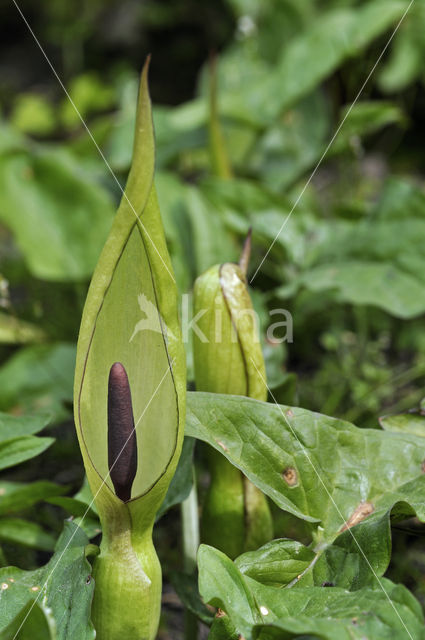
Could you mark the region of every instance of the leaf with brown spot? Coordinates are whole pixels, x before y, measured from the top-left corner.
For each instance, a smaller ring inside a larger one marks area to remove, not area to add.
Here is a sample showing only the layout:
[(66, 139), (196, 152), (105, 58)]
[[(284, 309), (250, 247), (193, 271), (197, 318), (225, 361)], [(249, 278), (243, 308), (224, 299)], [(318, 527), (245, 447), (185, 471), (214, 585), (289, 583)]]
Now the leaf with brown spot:
[[(186, 433), (208, 443), (219, 451), (282, 509), (311, 524), (316, 544), (331, 543), (339, 536), (345, 536), (343, 544), (351, 548), (353, 540), (345, 525), (347, 521), (375, 570), (385, 571), (390, 555), (389, 518), (392, 510), (396, 507), (398, 519), (415, 513), (425, 523), (425, 475), (422, 470), (425, 453), (425, 439), (410, 433), (398, 433), (373, 429), (361, 429), (347, 422), (296, 407), (280, 406), (243, 397), (203, 393), (190, 393), (186, 429)], [(289, 423), (286, 417), (288, 410), (294, 413)], [(219, 445), (225, 441), (226, 451)], [(352, 552), (359, 553), (357, 546)]]
[(350, 528), (364, 520), (367, 517), (374, 511), (374, 505), (369, 502), (364, 502), (359, 505), (347, 521), (340, 530), (342, 532)]

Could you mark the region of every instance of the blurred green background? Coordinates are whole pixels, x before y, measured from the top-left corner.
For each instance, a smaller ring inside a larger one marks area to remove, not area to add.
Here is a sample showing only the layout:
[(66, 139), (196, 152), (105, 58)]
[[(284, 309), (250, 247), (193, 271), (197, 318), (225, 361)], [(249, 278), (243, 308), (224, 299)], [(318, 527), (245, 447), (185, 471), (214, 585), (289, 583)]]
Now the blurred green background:
[[(138, 75), (147, 54), (152, 53), (150, 79), (157, 143), (157, 186), (165, 228), (180, 294), (190, 294), (195, 277), (214, 263), (237, 259), (248, 228), (253, 227), (252, 277), (275, 238), (271, 251), (252, 283), (253, 298), (261, 321), (269, 384), (277, 401), (300, 405), (378, 429), (378, 416), (417, 408), (424, 393), (425, 371), (425, 201), (423, 166), (425, 135), (425, 2), (418, 0), (413, 4), (356, 104), (350, 107), (409, 4), (399, 0), (196, 0), (56, 1), (42, 4), (24, 0), (18, 4), (121, 185), (130, 165)], [(110, 226), (121, 191), (11, 0), (0, 6), (0, 411), (18, 415), (33, 411), (52, 415), (48, 433), (57, 440), (44, 454), (4, 473), (3, 489), (47, 477), (71, 493), (79, 489), (84, 476), (72, 424), (72, 383), (76, 337), (89, 279)], [(25, 529), (2, 532), (5, 561), (33, 567), (51, 544), (26, 544)], [(24, 512), (5, 509), (3, 514), (37, 522), (41, 533), (60, 531), (61, 510), (48, 504), (35, 508), (35, 501)], [(293, 319), (293, 343), (282, 344), (266, 340), (266, 329), (272, 322), (271, 309), (289, 309)], [(424, 555), (413, 547), (410, 573), (417, 570), (415, 590), (422, 593)], [(304, 192), (306, 184), (345, 115), (344, 124)], [(403, 568), (396, 555), (393, 571), (403, 581)], [(191, 349), (187, 344), (189, 377), (192, 384)]]

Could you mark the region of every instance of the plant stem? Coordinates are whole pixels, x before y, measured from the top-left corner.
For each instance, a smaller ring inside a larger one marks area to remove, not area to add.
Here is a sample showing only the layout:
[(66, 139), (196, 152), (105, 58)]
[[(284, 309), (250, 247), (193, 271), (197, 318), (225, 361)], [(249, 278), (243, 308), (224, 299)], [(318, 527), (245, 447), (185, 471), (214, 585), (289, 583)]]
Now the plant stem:
[(185, 573), (192, 573), (196, 568), (196, 559), (198, 548), (200, 543), (199, 528), (198, 504), (195, 469), (193, 467), (193, 484), (189, 495), (183, 502), (181, 506), (182, 521), (183, 539), (184, 569)]
[[(193, 465), (193, 484), (189, 495), (181, 505), (182, 528), (183, 538), (183, 557), (184, 571), (189, 574), (193, 574), (196, 569), (196, 558), (198, 549), (200, 542), (199, 526), (198, 503), (195, 469)], [(197, 640), (198, 636), (198, 622), (197, 617), (185, 607), (184, 618), (184, 640)]]

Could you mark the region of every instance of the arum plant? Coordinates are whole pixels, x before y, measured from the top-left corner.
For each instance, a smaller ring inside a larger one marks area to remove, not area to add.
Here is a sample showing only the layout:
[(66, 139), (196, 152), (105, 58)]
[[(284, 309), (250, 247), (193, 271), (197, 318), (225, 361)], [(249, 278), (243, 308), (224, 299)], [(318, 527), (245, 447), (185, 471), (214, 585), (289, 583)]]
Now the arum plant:
[(74, 393), (76, 429), (88, 479), (99, 513), (102, 526), (102, 542), (92, 570), (96, 584), (92, 613), (98, 640), (152, 640), (156, 637), (160, 611), (161, 589), (161, 569), (152, 541), (152, 532), (155, 516), (176, 468), (182, 444), (185, 412), (185, 361), (177, 313), (177, 293), (165, 241), (154, 185), (154, 137), (147, 80), (148, 64), (143, 69), (138, 101), (133, 159), (125, 191), (111, 230), (93, 276), (84, 309), (78, 343)]
[[(195, 378), (197, 390), (246, 396), (265, 401), (267, 397), (265, 366), (260, 343), (258, 328), (246, 282), (246, 275), (249, 259), (251, 238), (249, 234), (239, 264), (229, 263), (213, 266), (196, 280), (194, 290), (194, 314), (200, 317), (198, 324), (200, 331), (194, 335), (194, 356)], [(207, 453), (211, 479), (202, 514), (202, 537), (204, 542), (211, 544), (233, 558), (248, 550), (256, 549), (273, 537), (273, 524), (266, 497), (237, 468), (233, 466), (217, 451), (210, 449)]]

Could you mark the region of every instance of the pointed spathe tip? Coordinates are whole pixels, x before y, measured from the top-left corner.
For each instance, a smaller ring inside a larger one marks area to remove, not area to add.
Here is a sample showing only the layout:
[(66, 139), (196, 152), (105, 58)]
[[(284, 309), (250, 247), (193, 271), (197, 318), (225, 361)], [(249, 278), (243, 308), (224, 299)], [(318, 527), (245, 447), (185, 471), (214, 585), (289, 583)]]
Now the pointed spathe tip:
[(239, 263), (239, 265), (244, 275), (246, 276), (248, 270), (251, 252), (252, 238), (252, 227), (250, 227), (247, 234), (242, 251)]

